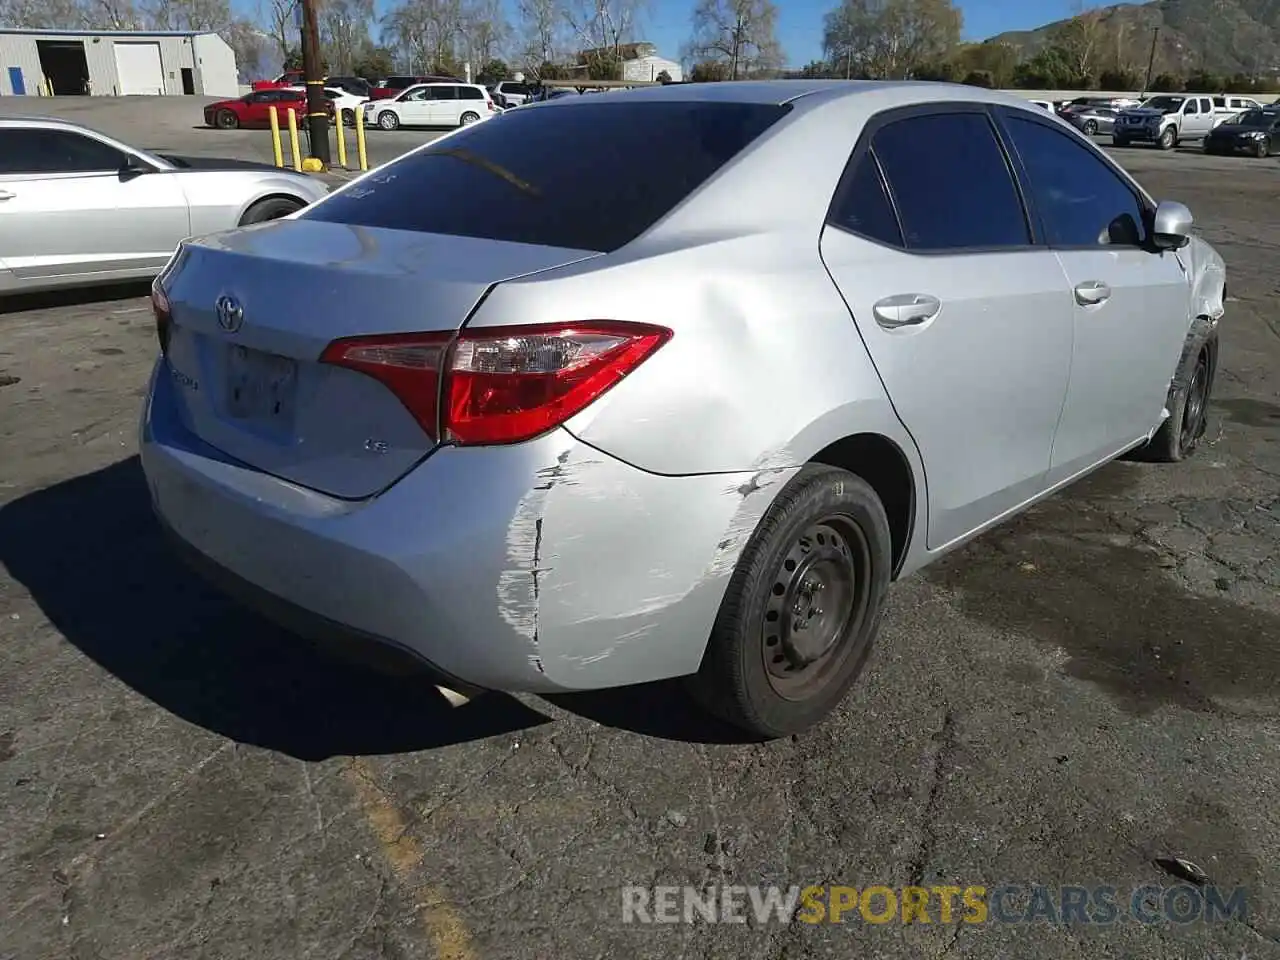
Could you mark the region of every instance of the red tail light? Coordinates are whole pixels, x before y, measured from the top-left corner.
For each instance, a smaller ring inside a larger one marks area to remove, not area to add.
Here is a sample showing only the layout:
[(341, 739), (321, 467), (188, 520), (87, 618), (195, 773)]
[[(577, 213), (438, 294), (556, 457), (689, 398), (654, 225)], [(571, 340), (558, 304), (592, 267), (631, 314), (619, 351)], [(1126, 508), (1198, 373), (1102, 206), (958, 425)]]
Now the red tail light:
[(671, 337), (670, 330), (656, 326), (608, 321), (592, 321), (575, 324), (468, 329), (458, 334), (410, 334), (348, 338), (330, 343), (320, 361), (356, 370), (378, 379), (396, 395), (430, 436), (461, 444), (506, 444), (530, 439), (561, 424), (585, 408), (633, 370)]
[(170, 329), (172, 320), (170, 303), (158, 279), (153, 284), (151, 290), (151, 301), (155, 320), (157, 336), (162, 354), (167, 355), (170, 336)]

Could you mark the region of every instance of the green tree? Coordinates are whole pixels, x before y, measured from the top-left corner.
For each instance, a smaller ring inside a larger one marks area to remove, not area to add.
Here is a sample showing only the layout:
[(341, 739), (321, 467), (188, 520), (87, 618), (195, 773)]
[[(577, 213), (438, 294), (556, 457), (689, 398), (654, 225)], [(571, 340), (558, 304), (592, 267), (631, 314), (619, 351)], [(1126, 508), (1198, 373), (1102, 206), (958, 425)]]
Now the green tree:
[(486, 85), (495, 84), (510, 78), (510, 71), (505, 61), (495, 58), (484, 63), (476, 78), (477, 82)]
[(1018, 50), (1011, 45), (1000, 41), (989, 40), (984, 42), (963, 45), (957, 50), (953, 59), (955, 64), (955, 74), (962, 76), (974, 71), (991, 74), (994, 87), (1003, 88), (1011, 86), (1019, 61)]
[(726, 80), (728, 76), (728, 71), (725, 64), (714, 61), (705, 61), (694, 64), (690, 72), (690, 80), (694, 82), (717, 82)]
[(1099, 89), (1110, 91), (1126, 91), (1137, 90), (1142, 82), (1142, 78), (1133, 70), (1104, 70), (1098, 77)]
[(1043, 49), (1030, 59), (1018, 65), (1015, 71), (1013, 81), (1015, 86), (1024, 89), (1034, 89), (1047, 90), (1077, 88), (1079, 78), (1075, 76), (1073, 68), (1063, 51), (1056, 47), (1051, 46)]
[(1183, 83), (1181, 79), (1174, 75), (1169, 73), (1159, 73), (1152, 81), (1149, 87), (1149, 92), (1171, 92), (1178, 91), (1183, 89)]
[(1196, 71), (1188, 76), (1183, 88), (1186, 92), (1201, 93), (1218, 93), (1222, 91), (1225, 85), (1221, 78), (1204, 71)]
[(995, 87), (995, 81), (990, 72), (986, 71), (971, 71), (963, 77), (962, 82), (967, 85), (982, 87), (990, 89)]
[(826, 58), (842, 76), (864, 75), (881, 79), (900, 79), (913, 76), (918, 68), (948, 58), (959, 44), (963, 21), (961, 12), (951, 0), (841, 0), (841, 4), (827, 14), (824, 21), (823, 47)]
[(368, 49), (353, 62), (353, 72), (358, 76), (369, 78), (384, 78), (394, 73), (395, 69), (395, 60), (393, 52), (385, 47), (377, 46)]

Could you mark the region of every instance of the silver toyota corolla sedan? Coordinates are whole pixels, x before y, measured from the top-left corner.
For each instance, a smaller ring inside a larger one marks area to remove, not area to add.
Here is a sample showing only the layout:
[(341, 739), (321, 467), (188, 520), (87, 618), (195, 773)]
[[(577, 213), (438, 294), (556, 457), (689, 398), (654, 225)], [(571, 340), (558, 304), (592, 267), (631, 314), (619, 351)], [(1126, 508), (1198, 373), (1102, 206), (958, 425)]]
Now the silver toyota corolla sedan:
[(785, 81), (678, 85), (530, 106), (422, 146), (291, 218), (184, 244), (153, 287), (160, 356), (141, 420), (141, 452), (155, 508), (178, 546), (214, 579), (302, 632), (402, 647), (432, 666), (447, 690), (572, 691), (684, 676), (704, 706), (765, 737), (803, 730), (836, 706), (866, 662), (890, 584), (1123, 453), (1176, 462), (1197, 446), (1216, 366), (1225, 267), (1178, 202), (1158, 203), (1080, 133), (1024, 100), (963, 85)]
[(183, 239), (287, 215), (324, 196), (328, 189), (318, 180), (266, 164), (242, 161), (158, 155), (133, 148), (103, 134), (66, 121), (44, 118), (0, 118), (0, 294), (154, 278)]

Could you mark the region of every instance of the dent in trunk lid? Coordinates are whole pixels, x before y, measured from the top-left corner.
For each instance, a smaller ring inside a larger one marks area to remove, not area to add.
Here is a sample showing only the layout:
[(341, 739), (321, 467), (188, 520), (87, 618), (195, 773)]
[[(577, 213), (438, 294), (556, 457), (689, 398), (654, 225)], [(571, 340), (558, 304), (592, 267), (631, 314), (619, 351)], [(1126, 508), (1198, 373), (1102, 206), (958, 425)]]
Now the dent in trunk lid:
[[(390, 390), (365, 374), (317, 362), (324, 348), (335, 339), (359, 335), (459, 329), (491, 284), (599, 255), (591, 252), (301, 220), (272, 222), (188, 243), (165, 284), (173, 315), (169, 360), (184, 424), (207, 443), (249, 466), (334, 496), (354, 499), (372, 496), (393, 483), (431, 451), (434, 442)], [(218, 299), (231, 298), (239, 308), (240, 327), (230, 331), (219, 324)]]

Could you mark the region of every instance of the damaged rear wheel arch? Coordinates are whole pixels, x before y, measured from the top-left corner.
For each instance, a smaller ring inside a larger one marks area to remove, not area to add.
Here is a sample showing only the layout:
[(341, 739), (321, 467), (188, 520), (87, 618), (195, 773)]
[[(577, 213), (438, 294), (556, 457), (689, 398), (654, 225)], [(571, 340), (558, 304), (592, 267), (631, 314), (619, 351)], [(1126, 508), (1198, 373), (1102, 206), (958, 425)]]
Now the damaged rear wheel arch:
[(905, 455), (896, 443), (880, 434), (862, 433), (845, 437), (830, 444), (812, 457), (810, 462), (841, 468), (860, 477), (872, 487), (883, 505), (890, 527), (893, 566), (891, 575), (896, 578), (907, 553), (916, 520), (917, 497), (913, 473)]

